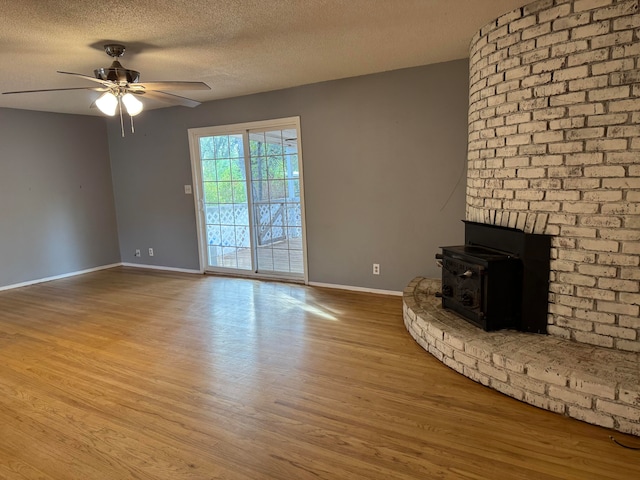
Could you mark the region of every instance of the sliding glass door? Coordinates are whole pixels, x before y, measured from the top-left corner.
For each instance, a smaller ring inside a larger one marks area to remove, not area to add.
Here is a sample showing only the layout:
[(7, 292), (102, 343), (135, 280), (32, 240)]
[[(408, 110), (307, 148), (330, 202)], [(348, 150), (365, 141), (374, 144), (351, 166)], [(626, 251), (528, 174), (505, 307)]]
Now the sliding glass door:
[(299, 122), (296, 118), (277, 121), (194, 129), (189, 130), (199, 226), (201, 258), (205, 270), (282, 278), (306, 281), (306, 250), (303, 201), (302, 170), (299, 135)]

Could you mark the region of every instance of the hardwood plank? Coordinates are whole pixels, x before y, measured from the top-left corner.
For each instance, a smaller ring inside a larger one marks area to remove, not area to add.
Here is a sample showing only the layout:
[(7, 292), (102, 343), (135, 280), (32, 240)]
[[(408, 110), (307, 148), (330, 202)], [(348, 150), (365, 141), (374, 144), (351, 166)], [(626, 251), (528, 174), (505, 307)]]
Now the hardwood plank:
[(0, 478), (14, 479), (200, 479), (267, 480), (316, 479), (624, 479), (640, 477), (639, 453), (616, 446), (607, 438), (610, 434), (638, 446), (640, 440), (531, 407), (481, 386), (445, 367), (414, 343), (402, 324), (400, 298), (271, 282), (118, 268), (0, 293)]

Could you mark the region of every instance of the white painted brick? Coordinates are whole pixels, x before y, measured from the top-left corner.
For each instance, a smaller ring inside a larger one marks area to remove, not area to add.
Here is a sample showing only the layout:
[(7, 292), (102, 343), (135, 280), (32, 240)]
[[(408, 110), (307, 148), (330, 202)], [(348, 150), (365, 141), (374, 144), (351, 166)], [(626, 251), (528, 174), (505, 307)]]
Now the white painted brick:
[(634, 293), (639, 291), (640, 289), (639, 283), (637, 281), (629, 280), (625, 280), (610, 278), (600, 278), (598, 281), (598, 286), (601, 288), (608, 289), (620, 292), (629, 292)]
[(565, 156), (566, 164), (570, 166), (575, 165), (589, 165), (602, 164), (604, 161), (604, 154), (599, 152), (591, 152), (587, 153), (575, 153), (569, 154)]
[(565, 15), (559, 18), (552, 22), (552, 30), (555, 31), (568, 29), (580, 26), (589, 23), (590, 19), (590, 14), (587, 12), (583, 12), (572, 15)]
[(640, 408), (640, 386), (636, 386), (635, 388), (619, 387), (618, 401), (624, 405)]
[(489, 377), (494, 378), (502, 382), (507, 382), (508, 378), (506, 371), (500, 368), (495, 367), (489, 364), (484, 362), (478, 361), (477, 364), (478, 369), (481, 373), (486, 375)]
[(616, 386), (615, 382), (607, 381), (609, 382), (590, 380), (573, 376), (570, 378), (569, 387), (578, 392), (582, 392), (599, 397), (612, 400), (616, 398)]
[(567, 412), (570, 417), (607, 428), (614, 428), (614, 421), (612, 415), (595, 412), (578, 406), (569, 405)]
[(620, 293), (619, 294), (619, 300), (623, 303), (629, 304), (631, 306), (636, 306), (640, 305), (640, 294), (636, 293), (632, 293), (622, 292)]
[(625, 420), (618, 419), (617, 424), (617, 430), (626, 433), (638, 436), (640, 436), (640, 424), (633, 422), (629, 422)]
[(563, 43), (551, 47), (551, 57), (560, 57), (575, 53), (587, 51), (589, 48), (589, 44), (587, 40), (577, 40)]
[(591, 42), (592, 48), (598, 48), (629, 43), (633, 40), (633, 31), (627, 30), (604, 35), (591, 38)]
[(587, 250), (592, 250), (602, 252), (618, 252), (620, 248), (620, 243), (616, 241), (611, 240), (589, 239), (581, 239), (578, 244), (580, 248)]
[(609, 54), (610, 53), (609, 48), (602, 48), (597, 50), (591, 50), (587, 52), (574, 54), (567, 57), (567, 66), (574, 66), (606, 61), (610, 59)]
[(440, 340), (436, 340), (435, 345), (438, 351), (442, 352), (444, 355), (448, 357), (453, 358), (454, 354), (454, 349)]
[(551, 22), (547, 22), (541, 24), (532, 26), (524, 29), (521, 35), (522, 40), (526, 40), (542, 36), (551, 32)]
[(640, 110), (640, 99), (629, 99), (623, 100), (613, 101), (609, 103), (609, 113), (624, 112), (634, 112)]
[(551, 107), (555, 106), (568, 105), (582, 103), (586, 102), (586, 92), (575, 92), (562, 95), (557, 95), (551, 98), (549, 102)]
[(604, 8), (597, 10), (593, 13), (593, 19), (595, 20), (608, 19), (625, 15), (636, 13), (638, 10), (638, 0), (631, 0), (629, 1), (624, 1), (618, 2), (614, 5)]
[(605, 265), (633, 266), (638, 266), (639, 260), (637, 256), (630, 255), (612, 254), (599, 254), (598, 256), (597, 263)]
[(636, 268), (621, 268), (620, 271), (620, 278), (627, 279), (631, 279), (640, 280), (640, 269)]
[(626, 177), (626, 172), (624, 166), (599, 166), (595, 167), (584, 167), (584, 175), (587, 177), (596, 177), (600, 178), (607, 177)]
[(615, 125), (619, 124), (626, 123), (628, 118), (628, 114), (624, 113), (619, 114), (601, 115), (592, 115), (587, 118), (587, 124), (590, 126), (602, 126)]
[[(597, 202), (609, 202), (618, 201), (622, 200), (622, 191), (587, 191), (582, 193), (584, 201)], [(620, 219), (610, 217), (611, 221), (620, 221)]]
[(528, 16), (535, 13), (551, 8), (553, 5), (553, 0), (540, 0), (533, 2), (529, 3), (523, 7), (523, 12), (524, 16)]
[[(586, 150), (591, 151), (603, 151), (626, 150), (628, 143), (626, 139), (597, 139), (586, 141), (585, 146)], [(632, 155), (628, 154), (630, 156)]]
[(558, 316), (555, 320), (558, 327), (569, 329), (573, 332), (578, 331), (586, 331), (588, 332), (593, 331), (593, 322), (589, 321), (581, 320), (569, 317), (564, 317)]
[(514, 373), (509, 374), (509, 383), (513, 386), (521, 390), (535, 393), (543, 395), (546, 393), (546, 389), (547, 383), (543, 381), (537, 380), (527, 376)]
[(466, 366), (477, 370), (478, 360), (458, 350), (454, 350), (454, 354), (453, 358), (458, 362)]
[(549, 223), (563, 225), (576, 225), (577, 221), (577, 215), (559, 214), (553, 214), (549, 216)]
[(551, 399), (547, 396), (539, 395), (529, 392), (525, 392), (525, 401), (535, 406), (557, 413), (564, 414), (566, 407), (564, 402), (556, 400)]
[(442, 340), (444, 336), (444, 332), (441, 329), (430, 323), (428, 326), (427, 330), (430, 335), (437, 339)]
[(464, 364), (460, 363), (449, 357), (444, 357), (444, 362), (442, 362), (450, 368), (462, 374), (464, 373)]
[(578, 12), (602, 7), (611, 5), (614, 2), (611, 0), (576, 0), (574, 3), (574, 11)]
[(465, 353), (483, 362), (489, 363), (491, 362), (492, 354), (491, 350), (487, 348), (486, 344), (479, 345), (470, 341), (465, 344)]
[(506, 357), (504, 368), (505, 368), (509, 371), (519, 373), (524, 373), (526, 368), (525, 364), (521, 361), (517, 360), (517, 359), (512, 357), (508, 357), (507, 359)]
[(605, 113), (605, 108), (603, 103), (587, 103), (589, 104), (574, 105), (568, 106), (569, 115), (571, 117), (583, 115), (597, 115)]
[(589, 298), (596, 300), (615, 301), (615, 292), (609, 290), (605, 290), (596, 288), (592, 288), (581, 286), (576, 287), (576, 296), (580, 297)]
[(547, 326), (548, 334), (563, 338), (570, 339), (571, 335), (571, 331), (572, 330), (552, 325)]
[(565, 17), (571, 13), (571, 5), (567, 3), (567, 4), (560, 5), (538, 12), (538, 22), (542, 23)]
[(622, 340), (617, 340), (616, 343), (616, 347), (617, 349), (626, 351), (631, 352), (635, 352), (640, 353), (640, 342), (636, 341)]
[(617, 417), (621, 417), (627, 420), (639, 422), (640, 420), (640, 407), (635, 408), (631, 406), (605, 400), (598, 399), (596, 402), (596, 410), (605, 414), (615, 415)]
[[(584, 216), (580, 218), (580, 225), (596, 227), (621, 227), (621, 220), (618, 218), (607, 216), (594, 216), (590, 215), (588, 216)], [(590, 197), (594, 201), (602, 201), (598, 197), (597, 192), (588, 192)]]
[(562, 305), (569, 307), (577, 308), (592, 309), (594, 305), (594, 301), (592, 299), (575, 297), (566, 295), (556, 295), (556, 303)]
[[(601, 76), (593, 76), (581, 79), (576, 80), (572, 80), (568, 82), (568, 92), (583, 91), (596, 91), (592, 89), (603, 89), (608, 86), (610, 81), (609, 76), (603, 75)], [(604, 99), (597, 99), (588, 97), (590, 101), (600, 101)]]
[(550, 367), (542, 367), (535, 365), (527, 365), (527, 375), (532, 378), (538, 380), (548, 383), (561, 386), (565, 386), (568, 382), (568, 378), (564, 375), (556, 371)]
[(632, 164), (637, 162), (640, 156), (640, 152), (607, 152), (606, 157), (606, 162), (610, 164)]
[(608, 325), (595, 325), (595, 333), (602, 335), (629, 340), (637, 340), (637, 334), (636, 330), (627, 328), (619, 327)]
[(427, 350), (427, 351), (441, 362), (444, 363), (444, 354), (440, 351), (433, 345), (428, 345)]
[(577, 330), (573, 332), (573, 338), (577, 341), (583, 343), (605, 347), (612, 348), (614, 345), (613, 338), (607, 336), (601, 335), (595, 333), (578, 331)]
[[(592, 214), (596, 213), (599, 209), (599, 203), (577, 202), (567, 202), (563, 204), (563, 212), (567, 213), (588, 214)], [(566, 188), (572, 188), (570, 182), (564, 181)]]
[(463, 374), (467, 377), (485, 386), (490, 386), (491, 382), (491, 378), (489, 376), (481, 374), (477, 370), (465, 366)]
[(586, 38), (589, 39), (605, 34), (609, 33), (611, 29), (611, 25), (610, 21), (600, 21), (602, 22), (591, 23), (587, 25), (576, 27), (571, 30), (571, 38), (575, 40), (576, 39)]
[(636, 331), (640, 330), (640, 318), (622, 315), (618, 316), (618, 323), (621, 327), (634, 329)]
[(525, 396), (525, 392), (521, 389), (515, 387), (509, 384), (499, 381), (495, 379), (491, 379), (491, 386), (496, 390), (504, 394), (521, 401), (524, 401)]
[(568, 388), (551, 385), (549, 386), (548, 395), (552, 398), (557, 399), (566, 403), (567, 404), (572, 404), (587, 408), (592, 408), (592, 396), (581, 393), (578, 393)]
[(612, 126), (607, 129), (607, 137), (640, 137), (640, 126), (628, 126), (618, 125), (616, 126)]

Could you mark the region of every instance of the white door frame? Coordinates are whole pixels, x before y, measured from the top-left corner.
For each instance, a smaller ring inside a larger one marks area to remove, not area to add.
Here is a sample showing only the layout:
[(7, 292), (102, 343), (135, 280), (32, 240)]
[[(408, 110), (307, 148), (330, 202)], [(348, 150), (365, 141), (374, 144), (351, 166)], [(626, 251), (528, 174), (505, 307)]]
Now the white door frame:
[[(300, 186), (301, 220), (303, 236), (303, 253), (304, 283), (308, 285), (308, 273), (305, 210), (304, 192), (303, 159), (301, 140), (300, 116), (227, 125), (194, 128), (188, 129), (189, 144), (191, 163), (193, 187), (197, 229), (199, 262), (199, 272), (205, 274), (207, 262), (204, 197), (201, 169), (199, 138), (207, 136), (226, 135), (243, 133), (243, 135), (254, 129), (278, 128), (295, 125), (298, 135), (297, 143)], [(283, 279), (275, 275), (263, 274), (247, 270), (246, 272), (234, 271), (234, 274), (254, 278)], [(245, 155), (250, 155), (249, 151)]]

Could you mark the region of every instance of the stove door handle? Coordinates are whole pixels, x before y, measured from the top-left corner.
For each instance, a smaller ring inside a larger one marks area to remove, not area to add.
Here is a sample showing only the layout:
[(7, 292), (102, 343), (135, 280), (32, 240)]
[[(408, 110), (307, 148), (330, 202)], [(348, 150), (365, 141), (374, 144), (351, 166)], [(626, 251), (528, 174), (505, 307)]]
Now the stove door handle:
[(469, 269), (462, 273), (458, 275), (458, 277), (463, 278), (468, 278), (472, 277), (474, 273), (473, 271)]

